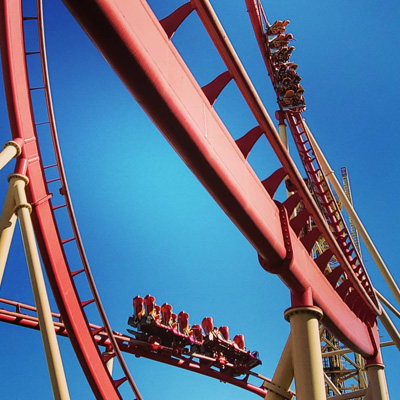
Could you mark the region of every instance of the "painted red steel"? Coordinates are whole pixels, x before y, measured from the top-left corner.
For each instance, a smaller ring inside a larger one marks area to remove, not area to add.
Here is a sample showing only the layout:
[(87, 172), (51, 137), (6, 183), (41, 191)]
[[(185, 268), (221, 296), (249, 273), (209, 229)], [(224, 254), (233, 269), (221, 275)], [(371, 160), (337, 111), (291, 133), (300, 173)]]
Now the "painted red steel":
[[(121, 79), (178, 153), (232, 220), (249, 240), (265, 262), (277, 266), (282, 265), (279, 275), (293, 292), (300, 293), (311, 288), (314, 300), (324, 311), (324, 324), (337, 336), (354, 350), (368, 357), (376, 353), (377, 340), (373, 339), (375, 317), (379, 310), (368, 296), (363, 297), (363, 288), (358, 288), (364, 320), (363, 322), (342, 299), (322, 273), (293, 230), (288, 228), (293, 254), (291, 262), (285, 265), (287, 250), (283, 240), (280, 211), (246, 160), (146, 2), (141, 0), (63, 0), (67, 6), (89, 35)], [(33, 220), (42, 256), (55, 298), (72, 343), (96, 397), (109, 399), (120, 398), (112, 379), (105, 367), (84, 314), (70, 274), (50, 203), (35, 133), (26, 69), (20, 1), (2, 0), (0, 4), (2, 61), (12, 136), (24, 140), (22, 159), (27, 161), (29, 201), (34, 205)], [(203, 0), (192, 0), (199, 14), (262, 129), (269, 139), (285, 170), (299, 190), (306, 207), (312, 210), (314, 219), (323, 230), (330, 230), (308, 194), (301, 177), (281, 143), (270, 119), (256, 95), (243, 69), (232, 56), (230, 44), (220, 33), (218, 25)], [(329, 245), (340, 260), (343, 256), (334, 240), (327, 234)]]
[[(338, 236), (339, 230), (339, 225), (343, 229), (342, 234), (346, 233), (346, 226), (337, 207), (334, 197), (331, 191), (320, 166), (316, 170), (313, 164), (318, 164), (316, 158), (311, 156), (312, 147), (305, 129), (300, 112), (294, 112), (287, 110), (280, 113), (285, 116), (294, 137), (295, 142), (304, 166), (319, 200), (325, 203), (322, 209), (324, 217), (332, 231)], [(350, 246), (346, 241), (351, 240), (348, 235), (344, 235), (341, 241), (339, 236), (335, 238), (336, 245), (340, 248), (339, 256), (334, 252), (337, 259), (343, 270), (347, 275), (344, 279), (350, 279), (355, 290), (357, 290), (363, 299), (364, 303), (367, 302), (377, 315), (380, 313), (380, 306), (367, 273), (360, 259), (354, 246)], [(258, 43), (268, 71), (268, 74), (276, 91), (276, 84), (272, 66), (270, 60), (269, 52), (266, 46), (265, 28), (266, 18), (259, 0), (246, 0), (248, 10), (255, 34)], [(306, 205), (316, 224), (323, 234), (332, 251), (333, 247), (331, 240), (332, 235), (327, 235), (321, 227), (320, 221), (316, 219), (311, 207), (307, 203)], [(353, 258), (349, 256), (354, 250), (356, 254)], [(330, 194), (331, 200), (327, 200), (327, 193)], [(364, 314), (361, 309), (359, 314)]]
[[(378, 301), (366, 270), (346, 226), (322, 169), (313, 153), (313, 149), (301, 116), (301, 111), (293, 111), (289, 109), (284, 111), (280, 114), (285, 117), (293, 136), (297, 148), (319, 204), (326, 220), (335, 236), (337, 242), (343, 253), (346, 260), (349, 265), (340, 265), (347, 275), (343, 278), (346, 280), (350, 279), (353, 284), (349, 286), (348, 291), (354, 288), (359, 291), (364, 296), (368, 296), (371, 300), (372, 304), (378, 309)], [(246, 0), (247, 5), (254, 31), (271, 80), (278, 96), (273, 67), (270, 60), (270, 54), (266, 42), (266, 38), (265, 31), (267, 22), (266, 17), (259, 0)]]
[[(63, 0), (66, 5), (91, 38), (118, 75), (178, 153), (267, 263), (278, 265), (286, 258), (278, 209), (245, 159), (160, 24), (145, 1), (100, 0), (83, 3), (77, 0)], [(291, 230), (294, 257), (290, 268), (283, 269), (280, 276), (292, 290), (300, 292), (312, 287), (315, 302), (324, 310), (324, 323), (345, 343), (365, 356), (372, 356), (375, 351), (369, 328), (346, 304), (326, 279), (295, 234)], [(278, 151), (287, 173), (297, 182), (303, 182), (282, 146), (275, 142), (274, 146)], [(373, 326), (378, 311), (368, 296), (360, 296), (365, 315)], [(278, 137), (272, 123), (258, 110), (257, 121), (264, 123), (261, 127), (269, 136), (271, 132)], [(329, 229), (313, 202), (302, 193), (313, 210), (320, 225), (329, 233)], [(339, 258), (343, 256), (332, 236), (327, 233), (331, 246), (337, 253)], [(236, 79), (242, 73), (236, 64), (227, 66)], [(199, 12), (198, 4), (204, 2), (195, 0), (194, 4)], [(306, 192), (304, 183), (298, 185)], [(251, 95), (245, 99), (251, 102)], [(356, 287), (362, 293), (363, 287)], [(253, 103), (253, 109), (259, 107)]]
[(313, 152), (312, 145), (300, 113), (294, 113), (286, 111), (285, 114), (296, 145), (306, 170), (307, 175), (312, 183), (314, 192), (329, 225), (334, 233), (337, 241), (356, 276), (356, 278), (364, 288), (367, 295), (375, 302), (377, 302), (375, 292), (365, 267), (356, 247), (348, 230), (327, 180), (318, 161)]
[[(267, 389), (255, 385), (242, 378), (236, 378), (225, 373), (212, 368), (205, 358), (201, 364), (189, 356), (175, 357), (169, 355), (171, 349), (154, 351), (153, 346), (145, 342), (141, 342), (123, 334), (114, 332), (114, 336), (121, 351), (140, 357), (147, 358), (204, 375), (233, 385), (256, 394), (264, 398), (267, 393)], [(39, 323), (36, 314), (36, 308), (31, 306), (0, 298), (0, 304), (4, 305), (0, 309), (0, 321), (32, 329), (39, 330)], [(99, 346), (104, 346), (107, 352), (111, 344), (108, 335), (103, 332), (99, 326), (91, 324), (90, 326), (92, 331), (99, 331), (93, 338)], [(53, 313), (54, 323), (54, 327), (57, 335), (68, 337), (68, 334), (62, 321), (60, 314)], [(268, 379), (255, 374), (253, 375), (270, 383), (272, 382)], [(15, 308), (15, 311), (4, 308), (3, 307)]]
[[(45, 95), (47, 112), (49, 121), (49, 126), (53, 143), (53, 148), (56, 164), (53, 166), (58, 168), (59, 178), (52, 180), (55, 181), (59, 180), (61, 186), (60, 190), (64, 196), (66, 208), (69, 218), (71, 228), (73, 233), (73, 237), (62, 241), (63, 245), (73, 240), (77, 248), (80, 256), (83, 269), (71, 272), (71, 276), (76, 276), (79, 272), (84, 272), (85, 277), (94, 299), (81, 303), (82, 307), (91, 303), (95, 303), (100, 318), (104, 327), (104, 331), (110, 339), (111, 345), (109, 350), (113, 353), (121, 368), (123, 375), (119, 380), (121, 382), (126, 380), (136, 397), (140, 400), (141, 396), (122, 355), (119, 349), (118, 344), (114, 338), (113, 333), (100, 299), (83, 245), (75, 215), (64, 169), (59, 142), (53, 107), (47, 63), (47, 58), (44, 33), (43, 8), (42, 0), (36, 0), (37, 16), (38, 40), (39, 44), (43, 84), (43, 90)], [(57, 209), (53, 205), (53, 210)], [(104, 357), (102, 362), (105, 364)], [(113, 385), (116, 386), (115, 380)], [(52, 181), (51, 179), (47, 184)]]
[(4, 81), (11, 129), (13, 138), (20, 138), (24, 142), (21, 159), (26, 161), (26, 174), (30, 182), (27, 188), (29, 202), (33, 205), (32, 219), (42, 258), (52, 289), (53, 293), (73, 346), (95, 396), (100, 399), (120, 399), (119, 394), (109, 373), (104, 364), (89, 327), (72, 280), (50, 202), (51, 195), (47, 190), (45, 177), (36, 136), (32, 106), (30, 100), (28, 78), (26, 64), (23, 31), (22, 6), (20, 1), (10, 0), (1, 0), (0, 5), (0, 39)]
[[(376, 326), (376, 315), (380, 315), (380, 307), (371, 282), (359, 256), (347, 233), (347, 229), (329, 187), (316, 158), (311, 156), (312, 147), (302, 121), (301, 112), (286, 110), (281, 114), (285, 116), (293, 135), (304, 166), (319, 200), (322, 204), (321, 209), (330, 228), (334, 232), (336, 245), (340, 247), (340, 257), (334, 252), (340, 266), (337, 272), (341, 270), (341, 281), (345, 281), (345, 285), (340, 285), (336, 289), (344, 300), (352, 309), (368, 326)], [(265, 25), (267, 21), (259, 0), (245, 0), (256, 37), (270, 77), (275, 89), (274, 75), (268, 50), (266, 46)], [(308, 204), (305, 204), (320, 231), (323, 235), (331, 250), (336, 247), (331, 240), (333, 235), (326, 235)], [(367, 302), (372, 309), (374, 313), (369, 313), (366, 307)], [(356, 300), (355, 289), (361, 299)], [(328, 192), (331, 200), (326, 197)], [(284, 121), (280, 119), (280, 124)]]

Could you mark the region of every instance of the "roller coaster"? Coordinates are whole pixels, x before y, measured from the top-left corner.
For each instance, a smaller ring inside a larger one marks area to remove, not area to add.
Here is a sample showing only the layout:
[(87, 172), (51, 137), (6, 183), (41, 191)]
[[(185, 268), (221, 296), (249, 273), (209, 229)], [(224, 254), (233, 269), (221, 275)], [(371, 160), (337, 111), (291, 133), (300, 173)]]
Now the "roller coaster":
[[(1, 154), (1, 168), (16, 158), (14, 171), (8, 177), (9, 184), (0, 221), (0, 274), (2, 278), (17, 218), (20, 225), (36, 306), (1, 298), (0, 321), (41, 330), (54, 398), (69, 399), (69, 392), (55, 335), (68, 337), (93, 394), (98, 399), (143, 398), (123, 353), (164, 363), (223, 381), (266, 399), (349, 399), (353, 398), (388, 399), (378, 326), (380, 319), (396, 347), (400, 348), (399, 334), (382, 306), (381, 301), (398, 316), (398, 311), (374, 288), (354, 237), (355, 229), (360, 234), (397, 301), (400, 297), (398, 288), (342, 190), (332, 176), (332, 171), (301, 114), (306, 110), (306, 97), (293, 72), (292, 49), (283, 24), (275, 31), (259, 0), (245, 0), (250, 21), (278, 103), (278, 132), (208, 0), (191, 0), (160, 20), (146, 1), (94, 0), (87, 2), (64, 0), (66, 6), (132, 95), (191, 171), (254, 249), (263, 270), (278, 277), (290, 291), (290, 301), (284, 315), (290, 326), (290, 334), (272, 379), (257, 373), (267, 361), (257, 354), (257, 344), (247, 350), (242, 333), (230, 339), (227, 326), (215, 327), (211, 316), (190, 327), (187, 313), (173, 314), (168, 303), (157, 307), (154, 297), (131, 293), (133, 300), (130, 311), (128, 334), (121, 334), (113, 329), (105, 312), (83, 244), (72, 202), (62, 158), (53, 105), (44, 35), (43, 8), (40, 0), (33, 7), (16, 0), (2, 0), (0, 12), (1, 56), (11, 135)], [(184, 21), (195, 14), (226, 69), (201, 87), (172, 40)], [(322, 367), (321, 342), (332, 337), (361, 358), (368, 377), (366, 387), (350, 388), (338, 386)], [(227, 86), (234, 86), (254, 124), (243, 135), (234, 135), (217, 110), (217, 100)], [(262, 143), (275, 156), (275, 165), (262, 180), (251, 164), (252, 154)], [(287, 125), (306, 175), (300, 172), (285, 143)], [(59, 312), (51, 312), (41, 268), (42, 262)], [(345, 207), (355, 227), (349, 230), (336, 196)], [(321, 338), (322, 327), (329, 332), (329, 337)], [(248, 331), (252, 324), (243, 324)]]

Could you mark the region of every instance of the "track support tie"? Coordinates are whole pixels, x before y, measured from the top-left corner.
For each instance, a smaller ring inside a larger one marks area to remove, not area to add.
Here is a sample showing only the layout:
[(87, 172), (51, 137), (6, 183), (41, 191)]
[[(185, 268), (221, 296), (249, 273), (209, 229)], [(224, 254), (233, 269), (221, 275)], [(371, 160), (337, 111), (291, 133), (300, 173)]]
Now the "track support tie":
[(72, 241), (76, 239), (77, 238), (73, 237), (72, 238), (61, 240), (62, 245), (63, 245)]
[[(353, 289), (347, 296), (344, 301), (351, 309), (355, 309), (355, 306), (357, 302), (360, 302), (360, 299), (358, 293), (354, 290)], [(359, 314), (357, 313), (356, 313), (357, 315)]]
[(272, 174), (266, 179), (261, 182), (271, 198), (273, 198), (279, 186), (284, 179), (287, 175), (283, 167), (281, 167)]
[(28, 52), (24, 53), (27, 55), (25, 56), (40, 54), (40, 51), (33, 51), (32, 52)]
[(306, 249), (308, 253), (312, 253), (311, 252), (316, 242), (321, 235), (321, 233), (319, 229), (315, 227), (305, 235), (301, 240), (301, 241), (303, 245)]
[(81, 305), (83, 308), (90, 304), (92, 304), (95, 300), (93, 299), (88, 300), (83, 302), (81, 302)]
[(309, 211), (305, 208), (304, 209), (300, 211), (298, 215), (290, 220), (290, 224), (297, 236), (299, 236), (303, 228), (305, 228), (308, 220), (309, 220), (310, 215)]
[(335, 288), (340, 277), (343, 273), (344, 272), (341, 266), (339, 266), (334, 269), (330, 273), (326, 275), (326, 277), (330, 284)]
[(63, 205), (60, 205), (52, 207), (53, 211), (56, 210), (66, 207), (66, 204), (61, 204)]
[(40, 199), (39, 199), (33, 203), (32, 202), (32, 207), (36, 207), (48, 201), (53, 197), (52, 193), (48, 193), (50, 194), (46, 195)]
[(190, 1), (181, 6), (168, 16), (163, 19), (159, 21), (161, 25), (166, 33), (170, 40), (178, 28), (181, 24), (194, 9), (194, 8)]
[(349, 293), (349, 289), (353, 286), (352, 285), (350, 281), (351, 280), (347, 280), (343, 282), (336, 288), (336, 291), (343, 300), (346, 298)]
[(46, 185), (47, 184), (59, 181), (61, 180), (60, 176), (59, 178), (57, 178), (46, 181)]
[(297, 191), (296, 193), (295, 191), (287, 200), (286, 199), (283, 203), (289, 215), (293, 215), (292, 214), (295, 209), (299, 204), (301, 200), (301, 198)]
[(51, 168), (56, 167), (59, 165), (57, 164), (50, 164), (52, 165), (44, 166), (43, 169), (47, 169)]
[(39, 18), (36, 16), (26, 16), (28, 17), (23, 17), (23, 19), (24, 21), (29, 20), (36, 20)]
[(95, 329), (92, 329), (91, 332), (93, 336), (94, 336), (104, 331), (104, 327), (99, 327)]
[(331, 250), (330, 249), (326, 249), (322, 254), (317, 257), (314, 261), (317, 265), (322, 273), (324, 273), (325, 270), (328, 265), (329, 262), (333, 256), (333, 254)]
[(211, 105), (213, 105), (221, 92), (230, 81), (233, 77), (229, 71), (225, 71), (208, 84), (202, 87), (202, 89), (204, 93), (209, 101)]
[(235, 141), (235, 142), (239, 149), (242, 153), (245, 158), (247, 159), (249, 153), (263, 133), (263, 131), (260, 126), (256, 126), (245, 134), (245, 135)]
[(124, 377), (117, 380), (112, 381), (114, 382), (114, 386), (117, 388), (126, 381), (127, 381), (128, 378), (126, 377)]
[(72, 277), (74, 277), (79, 274), (85, 271), (85, 270), (83, 267), (82, 269), (74, 271), (73, 271), (70, 273)]
[(350, 264), (354, 270), (359, 269), (357, 268), (361, 267), (360, 262), (357, 266), (357, 262), (359, 262), (359, 258), (358, 255), (355, 255), (354, 258), (353, 257), (350, 261), (349, 260)]

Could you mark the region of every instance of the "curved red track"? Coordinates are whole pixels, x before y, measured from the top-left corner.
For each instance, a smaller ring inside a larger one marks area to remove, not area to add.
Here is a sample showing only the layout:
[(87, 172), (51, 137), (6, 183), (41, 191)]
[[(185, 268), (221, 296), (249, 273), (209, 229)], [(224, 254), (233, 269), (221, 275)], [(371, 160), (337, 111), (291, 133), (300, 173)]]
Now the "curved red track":
[[(323, 322), (329, 330), (351, 348), (366, 357), (375, 356), (378, 343), (376, 331), (376, 317), (380, 311), (376, 298), (371, 294), (372, 286), (367, 279), (360, 280), (320, 212), (289, 155), (281, 143), (274, 126), (209, 5), (205, 0), (193, 0), (187, 9), (195, 8), (229, 71), (206, 90), (202, 90), (170, 40), (169, 31), (179, 17), (174, 17), (162, 26), (144, 0), (95, 0), (84, 2), (77, 0), (63, 0), (124, 83), (185, 162), (258, 252), (263, 265), (266, 269), (279, 275), (297, 299), (311, 292), (313, 301), (325, 312)], [(29, 198), (34, 207), (33, 220), (44, 264), (61, 314), (76, 353), (97, 398), (120, 398), (116, 385), (106, 368), (85, 315), (82, 302), (76, 290), (63, 247), (66, 241), (59, 236), (38, 145), (30, 100), (23, 40), (23, 23), (20, 3), (13, 0), (2, 0), (0, 8), (1, 43), (4, 77), (13, 138), (21, 138), (24, 142), (22, 158), (27, 164), (19, 163), (30, 179)], [(212, 106), (212, 92), (218, 93), (218, 82), (227, 81), (232, 76), (258, 123), (258, 127), (236, 143), (231, 136)], [(281, 163), (284, 173), (271, 174), (271, 180), (261, 183), (246, 159), (248, 151), (262, 133), (266, 135)], [(307, 218), (310, 214), (318, 227), (300, 240), (298, 233), (304, 224), (300, 219), (289, 221), (290, 211), (301, 199), (304, 204)], [(275, 203), (273, 197), (274, 189), (287, 174), (297, 190), (297, 196), (289, 199), (284, 206)], [(314, 261), (309, 252), (319, 235), (323, 235), (330, 251)], [(325, 267), (333, 255), (341, 266), (341, 276), (324, 275)], [(340, 276), (346, 284), (339, 284)], [(79, 241), (77, 234), (73, 239)]]
[[(61, 238), (55, 216), (60, 207), (51, 203), (52, 194), (49, 190), (45, 174), (46, 167), (42, 162), (30, 94), (24, 40), (24, 22), (21, 2), (4, 0), (0, 4), (1, 45), (4, 81), (12, 136), (23, 140), (22, 154), (17, 163), (17, 171), (26, 174), (30, 182), (27, 188), (29, 200), (33, 207), (32, 217), (36, 236), (47, 275), (56, 301), (72, 344), (90, 385), (97, 398), (117, 399), (121, 398), (117, 388), (120, 381), (113, 380), (106, 367), (105, 362), (94, 339), (94, 333), (90, 327), (84, 311), (84, 306), (96, 301), (104, 324), (103, 331), (107, 332), (112, 343), (112, 335), (97, 295), (94, 285), (90, 280), (90, 271), (87, 264), (74, 217), (57, 142), (53, 131), (56, 163), (61, 184), (60, 191), (65, 198), (65, 206), (69, 211), (74, 238)], [(83, 270), (71, 271), (63, 245), (72, 241), (77, 244), (82, 260)], [(95, 299), (80, 299), (73, 278), (81, 272), (86, 272)], [(122, 369), (126, 375), (121, 379), (130, 381), (133, 391), (137, 391), (126, 367), (122, 364)], [(43, 76), (47, 105), (52, 102), (49, 97), (48, 82)], [(52, 112), (49, 108), (49, 124), (54, 124)], [(119, 359), (118, 349), (114, 343), (113, 349)], [(38, 17), (41, 9), (38, 1)], [(45, 66), (42, 59), (42, 67), (46, 70)]]

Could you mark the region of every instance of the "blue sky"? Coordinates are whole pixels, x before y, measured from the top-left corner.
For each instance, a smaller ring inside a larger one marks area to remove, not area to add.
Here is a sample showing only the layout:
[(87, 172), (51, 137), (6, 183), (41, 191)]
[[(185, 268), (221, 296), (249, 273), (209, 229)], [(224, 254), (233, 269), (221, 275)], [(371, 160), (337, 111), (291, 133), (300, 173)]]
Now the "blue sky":
[[(200, 323), (204, 316), (213, 316), (216, 325), (229, 325), (232, 334), (245, 334), (247, 349), (259, 351), (263, 364), (255, 370), (271, 378), (289, 332), (289, 324), (283, 320), (283, 312), (290, 304), (288, 290), (277, 277), (266, 273), (258, 264), (256, 253), (184, 164), (126, 90), (59, 0), (44, 1), (49, 65), (55, 111), (66, 171), (80, 230), (102, 300), (113, 329), (125, 332), (133, 296), (152, 293), (159, 304), (170, 302), (176, 311), (187, 310), (192, 324)], [(288, 0), (284, 2), (263, 2), (270, 21), (290, 18), (289, 30), (297, 40), (292, 58), (299, 66), (307, 107), (304, 117), (336, 173), (345, 165), (348, 170), (356, 209), (395, 278), (400, 282), (398, 236), (399, 216), (397, 210), (400, 182), (397, 172), (400, 140), (397, 131), (398, 56), (396, 52), (400, 37), (395, 27), (400, 16), (400, 5), (395, 1), (367, 4), (358, 0), (350, 2), (340, 1), (327, 3), (314, 0), (305, 3)], [(3, 360), (0, 377), (3, 397), (9, 399), (51, 399), (51, 392), (39, 333), (0, 323), (0, 333), (3, 340)], [(145, 399), (178, 399), (190, 396), (191, 400), (210, 398), (223, 399), (249, 399), (255, 396), (213, 380), (149, 361), (126, 356), (131, 372)], [(271, 117), (276, 109), (276, 100), (252, 31), (244, 0), (216, 0), (211, 2)], [(194, 13), (185, 22), (172, 39), (202, 87), (225, 68)], [(0, 296), (33, 304), (28, 274), (17, 231), (0, 291)], [(214, 105), (235, 139), (254, 126), (254, 121), (231, 82)], [(93, 399), (92, 395), (67, 340), (59, 339), (72, 399)], [(266, 140), (261, 140), (248, 158), (260, 178), (264, 179), (279, 166)], [(390, 393), (393, 399), (400, 387), (396, 374), (400, 358), (395, 347), (383, 351)], [(371, 257), (363, 250), (365, 264), (376, 287), (393, 301)], [(160, 19), (174, 10), (182, 2), (151, 0), (150, 4)], [(0, 100), (0, 127), (4, 143), (10, 136), (3, 91)], [(1, 173), (0, 196), (4, 197), (11, 166)], [(382, 327), (383, 342), (388, 339)]]

